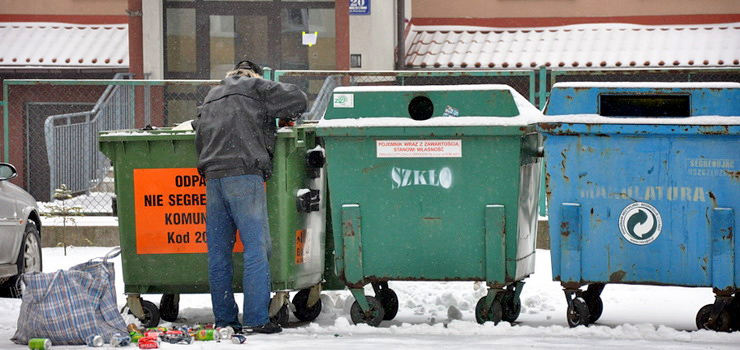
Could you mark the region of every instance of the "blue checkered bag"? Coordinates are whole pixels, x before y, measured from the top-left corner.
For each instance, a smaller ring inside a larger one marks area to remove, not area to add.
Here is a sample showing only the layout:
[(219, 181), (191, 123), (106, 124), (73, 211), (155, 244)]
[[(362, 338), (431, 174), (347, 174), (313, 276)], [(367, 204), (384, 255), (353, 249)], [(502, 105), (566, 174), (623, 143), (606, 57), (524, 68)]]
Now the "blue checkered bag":
[(54, 345), (85, 345), (85, 338), (91, 335), (100, 335), (108, 343), (114, 333), (127, 333), (125, 322), (118, 310), (116, 300), (114, 264), (107, 260), (120, 255), (120, 248), (116, 247), (104, 257), (74, 266), (67, 270), (61, 270), (51, 273), (32, 273), (23, 275), (24, 287), (16, 334), (10, 339), (16, 343), (26, 345), (31, 338), (49, 338)]

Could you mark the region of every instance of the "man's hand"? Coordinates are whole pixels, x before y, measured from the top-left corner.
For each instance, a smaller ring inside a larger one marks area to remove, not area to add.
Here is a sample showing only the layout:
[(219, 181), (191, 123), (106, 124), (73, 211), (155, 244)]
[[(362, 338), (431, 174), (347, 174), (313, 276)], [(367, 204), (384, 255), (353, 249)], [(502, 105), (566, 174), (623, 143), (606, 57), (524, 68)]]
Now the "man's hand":
[(279, 127), (291, 126), (295, 126), (295, 121), (303, 115), (300, 113), (294, 113), (292, 114), (288, 114), (288, 115), (284, 117), (279, 119), (278, 124)]
[(279, 118), (278, 125), (280, 128), (285, 127), (291, 127), (295, 124), (293, 120), (285, 119), (280, 119)]

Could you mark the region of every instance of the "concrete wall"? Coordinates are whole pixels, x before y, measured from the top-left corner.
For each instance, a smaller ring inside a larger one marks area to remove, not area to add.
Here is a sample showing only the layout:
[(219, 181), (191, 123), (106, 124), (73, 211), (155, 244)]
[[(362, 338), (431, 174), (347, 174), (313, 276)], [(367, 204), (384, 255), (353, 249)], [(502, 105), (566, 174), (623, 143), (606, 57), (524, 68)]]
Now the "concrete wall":
[(606, 16), (610, 17), (625, 16), (691, 15), (702, 14), (723, 14), (740, 13), (740, 0), (621, 0), (617, 1), (613, 0), (467, 0), (454, 3), (448, 0), (412, 0), (412, 15), (415, 19), (419, 17), (432, 18), (494, 18), (517, 17), (577, 17)]
[(66, 242), (66, 246), (93, 246), (110, 247), (120, 245), (118, 230), (118, 226), (43, 226), (42, 229), (41, 239), (42, 247), (51, 247), (62, 246), (62, 242)]
[(143, 71), (145, 79), (158, 80), (164, 79), (164, 53), (163, 49), (164, 45), (163, 38), (163, 1), (143, 1), (142, 6), (142, 10), (143, 52)]
[[(126, 15), (127, 4), (127, 0), (0, 0), (0, 14), (48, 15), (69, 15), (73, 16), (90, 15)], [(154, 1), (144, 1), (147, 2), (156, 2)]]
[(371, 2), (371, 15), (350, 15), (350, 54), (362, 54), (362, 65), (361, 70), (394, 70), (394, 65), (396, 34), (396, 10), (395, 1), (376, 1)]

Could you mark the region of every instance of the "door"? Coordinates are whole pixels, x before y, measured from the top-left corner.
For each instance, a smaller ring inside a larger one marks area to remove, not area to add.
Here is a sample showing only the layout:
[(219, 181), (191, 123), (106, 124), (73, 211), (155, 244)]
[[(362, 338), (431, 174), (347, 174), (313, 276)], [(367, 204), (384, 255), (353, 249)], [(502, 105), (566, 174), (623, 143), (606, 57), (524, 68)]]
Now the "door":
[(14, 248), (21, 238), (17, 234), (18, 219), (19, 215), (16, 211), (15, 198), (12, 186), (9, 181), (0, 181), (0, 264), (10, 264), (16, 261), (17, 255)]

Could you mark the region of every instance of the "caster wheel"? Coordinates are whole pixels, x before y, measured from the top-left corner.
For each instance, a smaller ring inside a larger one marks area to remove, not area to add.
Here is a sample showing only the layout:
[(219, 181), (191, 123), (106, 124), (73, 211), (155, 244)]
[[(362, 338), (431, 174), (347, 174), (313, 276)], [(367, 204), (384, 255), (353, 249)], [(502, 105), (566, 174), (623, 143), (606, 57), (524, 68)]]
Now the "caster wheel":
[(501, 302), (496, 298), (493, 302), (493, 304), (489, 307), (486, 306), (486, 298), (485, 296), (480, 299), (476, 305), (475, 312), (476, 321), (480, 324), (490, 321), (494, 322), (494, 324), (498, 324), (502, 320), (503, 316), (503, 312)]
[(384, 310), (384, 320), (390, 320), (394, 319), (397, 314), (399, 306), (398, 298), (395, 292), (391, 289), (382, 289), (375, 297), (379, 300)]
[(363, 312), (358, 302), (356, 301), (352, 304), (350, 312), (351, 319), (355, 324), (364, 323), (374, 327), (378, 326), (384, 318), (384, 310), (382, 305), (380, 301), (374, 297), (366, 296), (370, 309), (368, 312)]
[(590, 317), (589, 318), (589, 324), (594, 323), (599, 319), (602, 314), (603, 310), (603, 302), (600, 296), (584, 295), (584, 298), (588, 308)]
[(171, 294), (163, 294), (159, 306), (161, 320), (162, 319), (169, 322), (173, 322), (177, 320), (179, 309), (179, 295)]
[[(146, 328), (157, 327), (160, 321), (160, 314), (159, 310), (155, 304), (151, 302), (142, 299), (141, 302), (142, 308), (144, 312), (144, 319), (139, 319), (142, 324), (142, 327)], [(129, 309), (128, 313), (133, 314)]]
[(310, 289), (303, 289), (296, 294), (292, 300), (292, 303), (295, 307), (294, 315), (301, 321), (312, 321), (318, 317), (321, 312), (322, 306), (321, 299), (318, 299), (314, 305), (310, 307), (307, 306), (308, 301), (310, 292)]
[(731, 303), (729, 304), (729, 308), (727, 309), (730, 314), (733, 324), (733, 331), (740, 331), (740, 294), (736, 293), (736, 294), (733, 298)]
[(501, 304), (502, 308), (502, 320), (510, 323), (516, 321), (520, 313), (521, 309), (521, 302), (519, 298), (515, 298), (515, 292), (512, 290), (508, 290), (504, 293)]
[(285, 304), (279, 310), (276, 315), (270, 317), (270, 321), (277, 324), (281, 326), (285, 326), (288, 324), (289, 318), (289, 311), (288, 306), (289, 305)]
[(726, 309), (721, 311), (718, 317), (715, 321), (713, 325), (709, 325), (709, 321), (713, 305), (714, 304), (707, 304), (701, 308), (698, 312), (696, 316), (696, 324), (698, 329), (704, 329), (717, 331), (722, 332), (730, 332), (732, 328), (732, 318), (730, 314)]
[(567, 319), (568, 325), (572, 328), (576, 327), (580, 325), (587, 326), (589, 323), (590, 315), (588, 306), (585, 301), (582, 297), (576, 297), (569, 306), (567, 310)]

